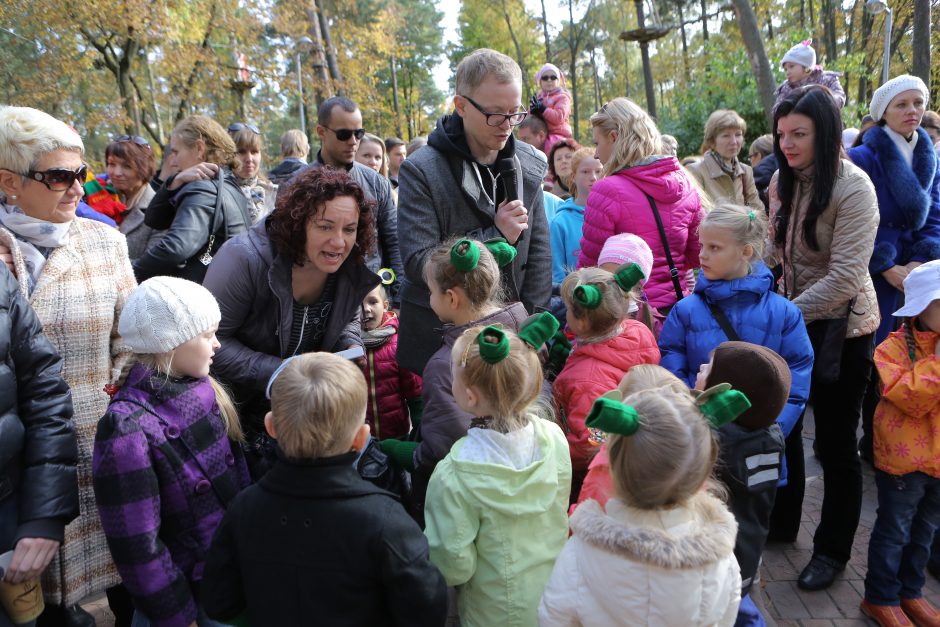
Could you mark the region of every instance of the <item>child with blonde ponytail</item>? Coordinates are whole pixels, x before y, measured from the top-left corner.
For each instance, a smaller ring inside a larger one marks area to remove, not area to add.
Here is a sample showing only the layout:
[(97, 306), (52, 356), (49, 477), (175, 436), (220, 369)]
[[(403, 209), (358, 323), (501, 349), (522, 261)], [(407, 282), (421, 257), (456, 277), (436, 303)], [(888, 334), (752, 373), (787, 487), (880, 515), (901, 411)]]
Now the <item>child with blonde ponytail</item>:
[(537, 604), (554, 562), (567, 537), (566, 511), (570, 489), (571, 469), (565, 438), (556, 423), (540, 418), (533, 409), (544, 379), (537, 351), (558, 329), (558, 321), (547, 312), (529, 318), (517, 333), (496, 325), (469, 328), (456, 340), (452, 351), (453, 397), (460, 408), (474, 417), (466, 436), (457, 441), (433, 473), (428, 490), (425, 513), (431, 561), (441, 570), (449, 586), (457, 586), (461, 625), (535, 625)]
[(222, 315), (212, 293), (196, 283), (173, 277), (153, 277), (133, 290), (121, 313), (117, 331), (136, 357), (98, 425), (93, 454), (93, 479), (97, 506), (114, 562), (136, 606), (135, 625), (214, 625), (201, 608), (197, 594), (210, 541), (230, 501), (251, 482), (239, 444), (242, 434), (235, 408), (225, 390), (208, 375), (212, 357), (219, 346), (215, 333)]

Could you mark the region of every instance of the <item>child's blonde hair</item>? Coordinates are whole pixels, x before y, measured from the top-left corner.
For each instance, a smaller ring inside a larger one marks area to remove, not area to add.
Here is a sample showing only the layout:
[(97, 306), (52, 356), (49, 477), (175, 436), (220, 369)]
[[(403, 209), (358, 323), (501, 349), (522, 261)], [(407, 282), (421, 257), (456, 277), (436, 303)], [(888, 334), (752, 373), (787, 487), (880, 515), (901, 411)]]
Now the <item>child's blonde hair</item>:
[(287, 457), (297, 459), (312, 459), (332, 456), (348, 452), (356, 432), (365, 422), (367, 395), (365, 379), (359, 368), (349, 360), (329, 353), (310, 353), (293, 358), (274, 380), (271, 390), (271, 412), (278, 445)]
[(490, 305), (497, 305), (502, 301), (500, 268), (492, 253), (480, 242), (471, 240), (479, 249), (480, 255), (476, 267), (466, 272), (457, 269), (451, 260), (451, 250), (462, 239), (454, 237), (439, 245), (428, 257), (424, 267), (424, 278), (426, 282), (433, 281), (441, 291), (458, 288), (465, 292), (474, 311), (479, 311)]
[(604, 167), (605, 176), (662, 152), (661, 135), (654, 121), (645, 110), (628, 98), (619, 97), (610, 101), (590, 117), (591, 127), (599, 127), (605, 134), (618, 133), (613, 152)]
[[(635, 297), (633, 292), (641, 288), (637, 286), (629, 293), (624, 292), (616, 282), (613, 273), (596, 267), (585, 267), (568, 274), (561, 285), (561, 295), (569, 311), (578, 319), (587, 322), (591, 335), (601, 336), (611, 331), (628, 316), (631, 303)], [(591, 309), (577, 302), (574, 297), (575, 288), (584, 285), (593, 285), (602, 292), (602, 301), (597, 308)]]
[(618, 390), (624, 398), (643, 390), (666, 387), (670, 387), (680, 392), (687, 391), (687, 386), (671, 372), (660, 366), (652, 364), (638, 364), (631, 367), (618, 384)]
[(753, 209), (749, 207), (724, 202), (718, 204), (707, 213), (700, 224), (700, 228), (709, 227), (727, 230), (734, 239), (742, 246), (751, 245), (753, 252), (751, 260), (759, 260), (763, 258), (764, 245), (767, 235), (767, 219), (764, 211)]
[(569, 189), (572, 196), (577, 196), (576, 173), (582, 161), (587, 158), (594, 159), (595, 152), (594, 148), (584, 147), (575, 151), (571, 158), (570, 165), (571, 171)]
[(709, 478), (718, 455), (719, 448), (713, 430), (688, 390), (668, 384), (664, 387), (641, 390), (625, 398), (622, 403), (632, 406), (638, 413), (639, 427), (633, 435), (610, 434), (607, 443), (612, 478), (616, 494), (628, 505), (642, 509), (661, 509), (683, 504), (700, 490)]
[[(243, 441), (244, 434), (237, 409), (226, 387), (209, 374), (207, 378), (213, 390), (223, 424), (230, 439), (237, 442)], [(175, 349), (164, 353), (152, 354), (135, 353), (125, 362), (117, 382), (118, 386), (123, 385), (131, 369), (138, 363), (164, 376), (167, 380), (172, 376), (176, 376), (172, 367), (173, 358), (175, 353)]]
[(509, 354), (496, 363), (489, 363), (481, 357), (479, 342), (485, 327), (477, 326), (467, 330), (455, 342), (452, 353), (453, 382), (469, 387), (474, 387), (484, 394), (495, 413), (489, 426), (493, 429), (505, 433), (524, 427), (528, 419), (529, 408), (534, 404), (540, 393), (543, 379), (541, 364), (536, 350), (522, 340), (513, 330), (503, 329), (509, 344)]

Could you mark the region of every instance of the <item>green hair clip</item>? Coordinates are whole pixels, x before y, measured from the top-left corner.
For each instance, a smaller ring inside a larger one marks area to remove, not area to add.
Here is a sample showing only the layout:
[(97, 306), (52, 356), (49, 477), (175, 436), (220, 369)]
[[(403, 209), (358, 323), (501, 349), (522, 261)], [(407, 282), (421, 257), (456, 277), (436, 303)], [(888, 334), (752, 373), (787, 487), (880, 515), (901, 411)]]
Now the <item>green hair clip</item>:
[(645, 278), (645, 276), (640, 266), (636, 263), (629, 263), (621, 266), (617, 269), (614, 275), (615, 283), (625, 292), (629, 292), (638, 283)]
[(595, 400), (585, 422), (586, 426), (610, 433), (614, 433), (625, 436), (630, 436), (636, 433), (640, 426), (639, 415), (635, 408), (629, 405), (624, 405), (620, 400), (619, 392), (613, 390)]
[(517, 254), (516, 248), (512, 246), (503, 238), (494, 238), (484, 242), (484, 244), (494, 257), (499, 267), (501, 268), (506, 266), (513, 262)]
[(701, 412), (709, 421), (714, 428), (718, 428), (734, 420), (746, 411), (752, 407), (751, 403), (745, 394), (737, 390), (732, 389), (730, 384), (724, 383), (712, 387), (700, 393), (696, 398), (696, 402)]
[(573, 294), (574, 302), (588, 309), (597, 309), (601, 304), (603, 300), (603, 294), (600, 288), (592, 284), (586, 284), (575, 287)]
[(495, 364), (506, 358), (510, 352), (510, 346), (509, 339), (504, 331), (501, 328), (491, 325), (484, 328), (478, 335), (476, 340), (478, 345), (481, 358), (488, 364)]
[(471, 271), (477, 267), (480, 256), (480, 251), (479, 247), (474, 241), (467, 239), (461, 239), (451, 248), (450, 255), (450, 262), (457, 270), (464, 273)]
[(535, 350), (539, 350), (549, 339), (553, 337), (560, 327), (559, 321), (550, 312), (542, 312), (527, 318), (521, 325), (518, 332), (519, 338)]

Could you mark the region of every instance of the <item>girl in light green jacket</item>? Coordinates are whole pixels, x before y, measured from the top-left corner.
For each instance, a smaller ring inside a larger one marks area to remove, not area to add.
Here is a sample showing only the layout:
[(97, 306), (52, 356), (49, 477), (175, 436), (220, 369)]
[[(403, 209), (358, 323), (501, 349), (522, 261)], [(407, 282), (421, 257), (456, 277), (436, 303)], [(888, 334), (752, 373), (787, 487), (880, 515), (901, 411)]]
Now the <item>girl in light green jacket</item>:
[(549, 313), (531, 317), (516, 333), (496, 326), (470, 328), (457, 341), (452, 351), (453, 395), (460, 408), (476, 416), (466, 436), (456, 442), (447, 457), (438, 464), (429, 483), (425, 512), (431, 560), (444, 575), (448, 585), (457, 586), (461, 626), (536, 626), (538, 603), (554, 563), (567, 538), (567, 508), (570, 490), (571, 466), (566, 439), (557, 424), (539, 417), (532, 410), (542, 385), (542, 371), (536, 350), (558, 329), (558, 322)]

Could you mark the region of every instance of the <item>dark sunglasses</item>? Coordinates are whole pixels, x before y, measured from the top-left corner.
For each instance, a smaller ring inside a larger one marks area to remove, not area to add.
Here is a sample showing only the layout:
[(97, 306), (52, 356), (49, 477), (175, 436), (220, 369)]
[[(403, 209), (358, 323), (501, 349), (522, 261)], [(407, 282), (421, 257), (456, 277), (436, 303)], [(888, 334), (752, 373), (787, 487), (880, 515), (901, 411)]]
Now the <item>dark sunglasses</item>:
[(46, 186), (49, 190), (59, 192), (67, 191), (74, 183), (78, 179), (83, 185), (87, 177), (88, 168), (86, 163), (79, 170), (75, 171), (64, 168), (54, 168), (43, 171), (31, 170), (24, 174), (25, 177), (41, 183)]
[(542, 76), (541, 80), (557, 80), (558, 77), (554, 75), (546, 75)]
[(138, 145), (143, 146), (149, 147), (149, 142), (143, 137), (135, 135), (122, 135), (115, 137), (112, 141), (115, 143), (132, 142)]
[(493, 113), (485, 111), (479, 104), (469, 97), (465, 96), (460, 96), (466, 100), (482, 114), (485, 116), (486, 125), (497, 127), (501, 126), (505, 121), (509, 121), (510, 126), (517, 126), (523, 122), (529, 113), (524, 110), (509, 114), (499, 113)]
[(323, 127), (334, 133), (336, 137), (339, 141), (347, 141), (354, 135), (357, 141), (362, 139), (366, 132), (365, 128), (353, 129), (348, 129), (344, 128), (340, 129), (333, 129), (325, 126)]
[(257, 135), (261, 134), (257, 126), (249, 123), (240, 123), (232, 123), (227, 129), (229, 133), (236, 133), (245, 129), (246, 129)]

